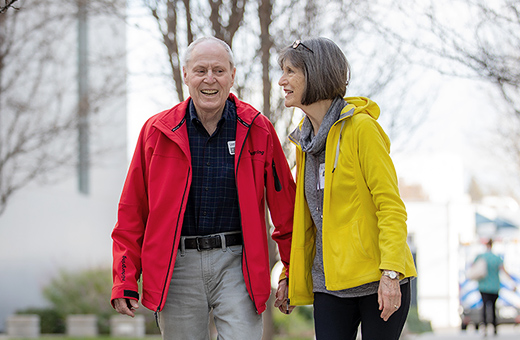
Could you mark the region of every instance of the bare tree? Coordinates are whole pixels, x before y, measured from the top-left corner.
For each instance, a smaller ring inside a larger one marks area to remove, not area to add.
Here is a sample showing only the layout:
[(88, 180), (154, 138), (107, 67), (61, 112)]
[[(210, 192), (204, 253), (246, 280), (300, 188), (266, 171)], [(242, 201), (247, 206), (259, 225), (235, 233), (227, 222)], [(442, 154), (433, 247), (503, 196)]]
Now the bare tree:
[(260, 50), (262, 70), (263, 104), (263, 112), (269, 119), (271, 115), (271, 91), (272, 87), (271, 74), (271, 50), (274, 45), (270, 31), (270, 26), (272, 22), (273, 8), (272, 0), (261, 0), (259, 3), (258, 14), (260, 25)]
[[(497, 129), (498, 134), (502, 140), (497, 144), (503, 147), (511, 159), (520, 167), (520, 28), (520, 5), (519, 1), (502, 0), (494, 1), (472, 0), (460, 0), (459, 6), (465, 10), (471, 17), (462, 28), (446, 22), (440, 10), (431, 4), (425, 14), (429, 21), (432, 32), (439, 40), (438, 48), (432, 52), (444, 59), (451, 61), (452, 68), (440, 70), (452, 75), (479, 79), (491, 85), (499, 93), (503, 100), (496, 103), (497, 110), (502, 111), (502, 118)], [(517, 116), (513, 121), (507, 116)], [(421, 49), (425, 47), (416, 43)], [(506, 126), (503, 122), (508, 122)]]
[[(271, 28), (271, 36), (276, 37), (274, 46), (277, 51), (298, 39), (304, 39), (321, 36), (332, 39), (344, 52), (351, 66), (352, 78), (347, 90), (347, 96), (363, 96), (371, 98), (378, 103), (382, 111), (380, 121), (396, 146), (393, 150), (397, 150), (411, 138), (425, 119), (427, 111), (417, 109), (427, 104), (435, 98), (435, 90), (431, 90), (427, 94), (414, 92), (417, 79), (416, 67), (403, 55), (401, 49), (372, 27), (372, 15), (378, 8), (377, 1), (349, 1), (335, 0), (324, 2), (313, 0), (277, 0), (274, 4), (273, 18)], [(287, 135), (303, 115), (299, 110), (290, 110), (284, 107), (282, 91), (271, 91), (272, 112), (271, 119), (275, 122), (281, 135)], [(280, 74), (279, 65), (272, 65), (270, 72), (275, 83)], [(294, 147), (285, 139), (284, 148), (289, 155)], [(392, 21), (391, 17), (379, 19), (383, 25)], [(288, 158), (293, 162), (295, 157)], [(271, 62), (277, 62), (271, 58)]]
[[(260, 0), (258, 7), (258, 15), (260, 26), (260, 51), (262, 70), (262, 83), (263, 113), (269, 118), (271, 118), (271, 92), (272, 88), (271, 73), (271, 50), (274, 45), (270, 31), (270, 26), (272, 22), (273, 7), (272, 0)], [(273, 317), (274, 307), (275, 291), (273, 290), (267, 304), (267, 308), (264, 314), (264, 323), (263, 340), (273, 339), (275, 334)], [(278, 260), (277, 249), (276, 243), (270, 238), (268, 238), (270, 268), (272, 269)], [(272, 230), (272, 226), (267, 222), (267, 229), (268, 233)], [(266, 212), (266, 222), (270, 220)]]
[[(404, 6), (398, 7), (404, 17), (409, 17), (413, 16), (419, 19), (410, 22), (415, 25), (414, 30), (415, 34), (411, 37), (391, 29), (386, 31), (392, 33), (395, 39), (430, 55), (427, 59), (413, 61), (429, 67), (434, 67), (443, 73), (457, 76), (477, 78), (495, 85), (514, 112), (520, 116), (520, 67), (518, 61), (520, 57), (520, 2), (507, 0), (487, 1), (481, 0), (431, 1), (421, 8)], [(425, 54), (414, 54), (422, 58)], [(447, 59), (452, 63), (443, 63)], [(458, 19), (453, 21), (454, 15)], [(451, 12), (445, 9), (452, 8)]]
[(226, 42), (231, 48), (233, 40), (235, 34), (240, 27), (244, 16), (247, 0), (231, 0), (228, 4), (224, 4), (223, 0), (207, 0), (211, 8), (210, 20), (216, 37)]
[[(74, 58), (70, 58), (70, 45), (75, 46), (75, 35), (63, 34), (67, 31), (74, 32), (77, 26), (77, 10), (76, 3), (43, 0), (25, 2), (18, 11), (10, 11), (0, 16), (0, 215), (4, 212), (9, 201), (15, 193), (33, 182), (53, 182), (71, 175), (77, 162), (77, 148), (78, 108), (76, 94), (73, 92), (76, 66)], [(120, 97), (124, 92), (124, 79), (118, 78), (109, 72), (96, 80), (96, 86), (91, 86), (89, 110), (91, 114), (91, 132), (96, 130), (97, 124), (103, 124), (95, 114), (115, 97)], [(91, 152), (100, 152), (107, 145), (99, 146)], [(97, 59), (101, 63), (107, 63), (109, 59)]]
[(14, 7), (14, 3), (18, 1), (19, 0), (5, 0), (3, 6), (0, 6), (0, 14), (4, 13), (10, 8), (17, 9), (19, 8)]
[[(155, 18), (164, 45), (167, 51), (169, 64), (178, 100), (184, 100), (183, 77), (182, 72), (181, 51), (197, 37), (208, 33), (205, 29), (210, 23), (212, 30), (211, 34), (224, 41), (232, 46), (233, 39), (242, 22), (244, 15), (247, 0), (233, 0), (228, 2), (208, 0), (205, 7), (203, 2), (196, 2), (193, 4), (188, 0), (143, 0), (145, 5), (149, 8), (151, 15)], [(204, 18), (204, 15), (192, 16), (192, 12), (204, 13), (209, 7), (209, 19)]]
[[(490, 1), (480, 0), (426, 0), (412, 3), (403, 1), (394, 1), (390, 4), (382, 0), (377, 11), (370, 13), (367, 21), (372, 23), (371, 28), (399, 48), (401, 52), (411, 63), (432, 69), (444, 75), (476, 80), (487, 85), (496, 92), (494, 97), (496, 110), (501, 113), (503, 120), (508, 122), (506, 127), (502, 126), (499, 133), (503, 150), (507, 150), (510, 158), (514, 159), (520, 165), (520, 145), (518, 137), (520, 133), (520, 58), (520, 5), (519, 1), (503, 0)], [(389, 16), (395, 19), (391, 24), (380, 19)], [(517, 122), (511, 122), (509, 116), (517, 116)]]
[[(177, 9), (181, 2), (176, 0), (160, 1), (162, 0), (150, 0), (145, 2), (149, 8), (152, 15), (156, 20), (165, 46), (167, 50), (169, 64), (172, 71), (172, 75), (178, 99), (181, 100), (184, 98), (183, 89), (183, 81), (179, 49), (178, 30), (178, 20)], [(186, 24), (188, 28), (186, 33), (188, 37), (188, 44), (192, 41), (193, 37), (191, 27), (191, 15), (189, 11), (190, 0), (184, 0), (186, 11)]]

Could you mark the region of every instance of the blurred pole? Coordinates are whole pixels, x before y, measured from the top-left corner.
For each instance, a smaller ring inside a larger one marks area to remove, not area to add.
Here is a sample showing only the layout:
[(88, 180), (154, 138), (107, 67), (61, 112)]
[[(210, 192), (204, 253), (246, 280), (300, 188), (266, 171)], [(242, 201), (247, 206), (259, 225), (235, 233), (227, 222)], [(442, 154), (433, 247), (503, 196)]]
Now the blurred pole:
[[(1, 127), (6, 126), (2, 122), (2, 111), (3, 97), (2, 93), (3, 85), (3, 76), (4, 60), (4, 56), (3, 52), (0, 52), (0, 159), (4, 159), (3, 146), (5, 142), (2, 140), (3, 134)], [(5, 15), (0, 15), (0, 51), (4, 51), (4, 45), (6, 40), (5, 31), (6, 31), (4, 27), (6, 23), (7, 14)], [(0, 189), (2, 189), (2, 178), (0, 175)]]
[[(411, 293), (411, 307), (415, 307), (416, 308), (418, 307), (417, 296), (417, 278), (414, 279), (410, 281)], [(408, 244), (410, 248), (413, 258), (413, 260), (417, 270), (418, 272), (417, 265), (417, 248), (413, 237), (414, 236), (409, 234), (408, 237)]]
[[(416, 308), (418, 307), (417, 296), (418, 295), (417, 288), (417, 278), (416, 278), (412, 280), (411, 281), (411, 306)], [(417, 262), (416, 260), (417, 252), (415, 248), (412, 253), (413, 258), (415, 265)]]
[(78, 181), (80, 193), (89, 194), (89, 169), (90, 165), (89, 152), (89, 109), (88, 86), (88, 38), (87, 15), (87, 0), (78, 0), (78, 74), (77, 78), (78, 82)]

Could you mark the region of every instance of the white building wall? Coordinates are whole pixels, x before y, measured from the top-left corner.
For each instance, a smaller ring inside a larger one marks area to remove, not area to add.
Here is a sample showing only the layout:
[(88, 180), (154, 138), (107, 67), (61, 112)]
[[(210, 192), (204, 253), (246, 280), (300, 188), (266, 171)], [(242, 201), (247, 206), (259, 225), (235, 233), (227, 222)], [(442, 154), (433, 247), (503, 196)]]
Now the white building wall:
[[(43, 288), (61, 269), (76, 270), (111, 265), (111, 241), (110, 234), (116, 220), (117, 204), (128, 165), (126, 143), (126, 90), (125, 86), (126, 68), (125, 52), (126, 40), (124, 21), (104, 15), (96, 18), (89, 17), (90, 71), (90, 85), (94, 90), (106, 84), (105, 76), (110, 75), (110, 79), (120, 84), (104, 98), (96, 97), (91, 98), (95, 112), (91, 112), (91, 150), (90, 193), (84, 194), (79, 193), (76, 168), (63, 169), (63, 176), (52, 184), (32, 183), (10, 198), (7, 209), (0, 219), (0, 332), (5, 330), (5, 319), (15, 311), (29, 307), (42, 307), (47, 304), (41, 293)], [(62, 28), (67, 36), (59, 50), (67, 53), (61, 57), (67, 62), (62, 65), (76, 65), (77, 49), (74, 38), (76, 25)], [(69, 79), (67, 97), (76, 98), (76, 68), (63, 70), (61, 77)], [(100, 53), (113, 58), (110, 64), (95, 63)], [(97, 109), (95, 105), (102, 101), (103, 105)], [(57, 80), (50, 78), (49, 82)]]
[(452, 327), (460, 325), (459, 308), (459, 242), (462, 236), (461, 229), (469, 226), (474, 225), (474, 210), (470, 204), (435, 204), (427, 202), (407, 202), (408, 222), (409, 233), (414, 234), (414, 241), (417, 251), (416, 259), (418, 272), (417, 282), (419, 315), (423, 319), (431, 321), (433, 327)]
[(459, 248), (460, 242), (467, 242), (473, 239), (475, 234), (475, 228), (474, 209), (464, 191), (464, 169), (461, 160), (455, 155), (449, 154), (429, 154), (398, 156), (394, 158), (398, 174), (407, 184), (417, 184), (422, 186), (430, 200), (422, 202), (405, 202), (408, 215), (408, 232), (412, 235), (417, 253), (416, 260), (418, 272), (417, 284), (418, 304), (419, 315), (422, 319), (431, 321), (433, 328), (457, 327), (460, 323), (459, 310)]

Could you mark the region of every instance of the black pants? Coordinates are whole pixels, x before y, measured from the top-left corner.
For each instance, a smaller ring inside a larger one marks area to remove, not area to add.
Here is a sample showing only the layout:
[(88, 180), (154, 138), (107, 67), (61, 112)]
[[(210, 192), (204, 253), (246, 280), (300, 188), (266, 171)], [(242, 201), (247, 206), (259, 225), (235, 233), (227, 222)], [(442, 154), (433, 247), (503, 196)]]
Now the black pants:
[(316, 340), (352, 340), (356, 339), (358, 328), (361, 323), (361, 333), (363, 339), (374, 340), (394, 340), (399, 339), (407, 317), (411, 301), (410, 282), (401, 285), (401, 307), (386, 322), (380, 317), (381, 311), (379, 310), (378, 297), (378, 293), (366, 296), (351, 298), (341, 298), (325, 293), (314, 293), (314, 315)]
[(482, 319), (484, 326), (486, 326), (488, 322), (487, 321), (487, 310), (490, 306), (491, 307), (492, 313), (492, 323), (494, 327), (495, 333), (496, 333), (497, 322), (496, 313), (496, 302), (498, 298), (498, 294), (495, 294), (480, 292), (482, 297), (483, 304), (482, 309)]

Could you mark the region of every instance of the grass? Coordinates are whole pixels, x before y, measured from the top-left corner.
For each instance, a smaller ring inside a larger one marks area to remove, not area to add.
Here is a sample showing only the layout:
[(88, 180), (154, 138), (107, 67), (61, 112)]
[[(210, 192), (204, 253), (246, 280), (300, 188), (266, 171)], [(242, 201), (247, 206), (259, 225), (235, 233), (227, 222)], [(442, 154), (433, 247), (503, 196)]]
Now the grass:
[[(53, 340), (132, 340), (155, 339), (160, 339), (160, 335), (148, 335), (144, 338), (119, 337), (112, 337), (108, 335), (102, 335), (95, 337), (69, 337), (65, 335), (54, 335), (56, 334), (48, 335), (44, 334), (36, 339)], [(15, 340), (34, 340), (34, 338), (28, 339), (30, 338), (15, 338), (9, 337), (10, 340), (14, 339)]]
[[(128, 338), (130, 337), (121, 338), (108, 336), (86, 337), (68, 337), (64, 335), (63, 336), (49, 335), (43, 335), (38, 339), (51, 340), (132, 340), (155, 339), (160, 339), (160, 335), (148, 335), (144, 338)], [(275, 336), (273, 340), (312, 340), (315, 338), (312, 336), (306, 337), (304, 336)], [(23, 338), (9, 338), (16, 340), (34, 340), (34, 338), (29, 339)]]
[[(160, 335), (148, 335), (144, 338), (120, 337), (112, 337), (109, 335), (101, 335), (94, 337), (70, 337), (64, 334), (42, 334), (41, 336), (35, 339), (50, 340), (141, 340), (145, 339), (149, 340), (153, 340), (155, 339), (160, 340)], [(36, 338), (21, 338), (9, 337), (8, 340), (33, 340)], [(2, 339), (1, 334), (0, 335), (0, 339)]]

